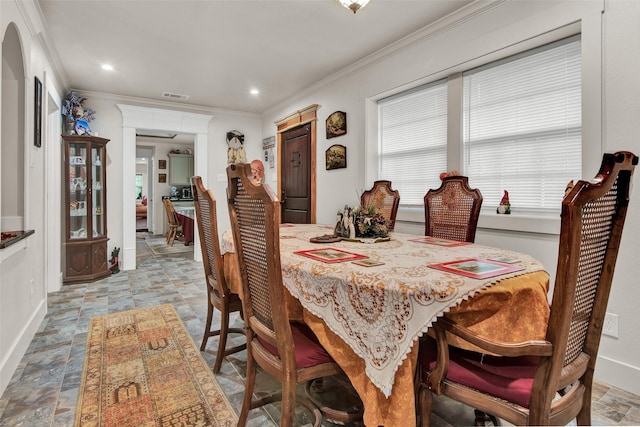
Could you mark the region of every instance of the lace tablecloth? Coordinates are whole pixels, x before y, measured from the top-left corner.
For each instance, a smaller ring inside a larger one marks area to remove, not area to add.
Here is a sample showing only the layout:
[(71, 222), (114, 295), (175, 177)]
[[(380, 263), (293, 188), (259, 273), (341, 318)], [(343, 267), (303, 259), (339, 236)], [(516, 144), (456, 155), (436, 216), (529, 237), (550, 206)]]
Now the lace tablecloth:
[[(391, 393), (396, 371), (411, 350), (414, 340), (426, 332), (436, 318), (482, 289), (504, 279), (545, 269), (541, 263), (526, 254), (474, 244), (447, 247), (409, 241), (419, 236), (393, 233), (390, 241), (372, 244), (345, 241), (326, 244), (309, 243), (309, 238), (330, 233), (331, 226), (297, 225), (283, 226), (280, 233), (281, 261), (283, 273), (283, 284), (305, 309), (322, 319), (365, 363), (367, 377), (388, 397)], [(514, 258), (523, 270), (486, 279), (475, 279), (430, 268), (428, 264), (471, 258), (492, 259), (501, 257)], [(334, 248), (368, 256), (385, 264), (372, 267), (359, 266), (351, 262), (326, 263), (299, 255), (295, 251), (324, 248)], [(222, 252), (233, 252), (232, 232), (226, 231), (223, 237)]]

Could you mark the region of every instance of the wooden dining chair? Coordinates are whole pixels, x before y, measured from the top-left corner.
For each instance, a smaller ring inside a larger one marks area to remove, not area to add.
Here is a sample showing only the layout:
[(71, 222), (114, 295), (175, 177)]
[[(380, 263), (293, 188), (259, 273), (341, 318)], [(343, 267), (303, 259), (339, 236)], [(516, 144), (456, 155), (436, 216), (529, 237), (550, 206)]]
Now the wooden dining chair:
[[(245, 393), (239, 419), (238, 426), (245, 426), (249, 410), (282, 398), (280, 426), (292, 426), (296, 401), (312, 412), (315, 418), (315, 426), (319, 426), (323, 418), (320, 410), (304, 397), (296, 395), (296, 385), (317, 378), (327, 377), (342, 373), (341, 369), (321, 345), (311, 330), (304, 324), (289, 321), (285, 300), (285, 291), (282, 279), (279, 236), (280, 206), (278, 199), (268, 185), (253, 182), (249, 164), (232, 164), (227, 167), (228, 183), (228, 203), (234, 241), (242, 283), (243, 307), (247, 341), (247, 363)], [(279, 381), (283, 387), (279, 397), (271, 396), (252, 402), (257, 366)]]
[(479, 215), (483, 199), (481, 192), (477, 189), (471, 189), (468, 184), (468, 176), (449, 176), (443, 178), (441, 185), (438, 189), (430, 189), (424, 197), (425, 227), (425, 235), (445, 239), (468, 242), (474, 242)]
[(397, 213), (399, 207), (400, 195), (397, 190), (393, 190), (391, 181), (385, 180), (379, 180), (374, 182), (373, 187), (369, 190), (364, 191), (361, 195), (361, 205), (364, 209), (368, 209), (373, 206), (377, 212), (381, 214), (388, 222), (387, 230), (393, 231), (395, 225)]
[(167, 217), (168, 223), (169, 228), (166, 235), (166, 240), (169, 245), (173, 246), (175, 238), (178, 238), (179, 230), (181, 225), (178, 219), (177, 214), (174, 207), (172, 202), (168, 199), (164, 199), (163, 201)]
[[(437, 342), (432, 339), (421, 342), (419, 357), (419, 404), (422, 426), (429, 425), (433, 394), (441, 394), (517, 425), (565, 425), (576, 417), (578, 425), (590, 425), (592, 384), (602, 329), (629, 200), (629, 188), (638, 157), (628, 151), (604, 155), (601, 167), (594, 180), (578, 182), (562, 201), (561, 224), (557, 270), (547, 331), (545, 340), (510, 344), (492, 342), (443, 317), (433, 326)], [(487, 354), (460, 350), (447, 344), (447, 331), (484, 350)]]
[[(213, 369), (213, 373), (219, 373), (224, 357), (246, 349), (246, 342), (226, 349), (227, 337), (228, 333), (245, 334), (244, 329), (238, 328), (229, 328), (229, 318), (231, 313), (242, 311), (242, 303), (239, 295), (230, 291), (224, 273), (223, 258), (220, 249), (217, 221), (216, 201), (212, 191), (205, 188), (200, 176), (193, 176), (191, 180), (192, 196), (194, 200), (194, 204), (199, 234), (208, 299), (207, 319), (200, 350), (204, 351), (210, 337), (219, 336), (216, 358)], [(212, 331), (211, 327), (215, 308), (220, 312), (220, 328)]]

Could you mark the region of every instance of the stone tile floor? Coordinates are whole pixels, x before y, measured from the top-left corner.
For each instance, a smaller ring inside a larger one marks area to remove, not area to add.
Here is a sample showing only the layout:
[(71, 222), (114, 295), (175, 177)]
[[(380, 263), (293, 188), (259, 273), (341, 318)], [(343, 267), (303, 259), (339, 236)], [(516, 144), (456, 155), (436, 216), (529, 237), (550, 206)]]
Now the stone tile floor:
[[(149, 250), (144, 238), (165, 238), (138, 232), (137, 247), (137, 270), (118, 273), (108, 278), (88, 284), (64, 285), (61, 291), (49, 294), (47, 314), (0, 400), (0, 426), (72, 426), (83, 362), (89, 317), (123, 310), (166, 303), (173, 304), (196, 343), (200, 343), (206, 317), (206, 294), (201, 264), (192, 260), (192, 254), (154, 256)], [(595, 383), (592, 421), (593, 425), (640, 425), (640, 397), (602, 383)], [(240, 410), (243, 395), (246, 352), (240, 352), (227, 358), (217, 379), (236, 411)], [(436, 397), (432, 422), (434, 427), (473, 425), (473, 409), (450, 400)], [(251, 412), (248, 426), (276, 426), (280, 411), (278, 405), (270, 405)], [(258, 375), (255, 393), (262, 394), (277, 388), (277, 382), (265, 375)], [(213, 367), (216, 339), (210, 339), (208, 349), (203, 355), (209, 364)], [(296, 425), (309, 425), (305, 414), (301, 409)], [(234, 314), (231, 321), (236, 326), (241, 325), (242, 320)], [(229, 341), (244, 339), (231, 335)], [(325, 420), (324, 426), (334, 425)]]

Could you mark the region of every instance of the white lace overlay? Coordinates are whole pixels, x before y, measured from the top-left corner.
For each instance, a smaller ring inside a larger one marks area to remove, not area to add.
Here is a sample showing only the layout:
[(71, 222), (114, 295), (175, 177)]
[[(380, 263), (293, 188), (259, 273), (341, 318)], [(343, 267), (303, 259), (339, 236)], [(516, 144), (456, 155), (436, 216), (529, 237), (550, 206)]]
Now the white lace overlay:
[[(386, 396), (390, 396), (396, 371), (412, 348), (413, 342), (427, 330), (436, 318), (476, 292), (501, 280), (545, 269), (541, 263), (530, 256), (516, 252), (474, 244), (450, 247), (408, 241), (418, 236), (396, 233), (392, 233), (390, 241), (372, 244), (345, 241), (327, 244), (314, 244), (309, 242), (309, 238), (329, 233), (327, 226), (308, 225), (281, 228), (281, 261), (283, 272), (283, 283), (288, 290), (309, 311), (320, 318), (364, 360), (368, 377)], [(428, 264), (471, 258), (489, 259), (499, 257), (517, 258), (524, 270), (491, 278), (479, 280), (430, 268)], [(301, 250), (318, 249), (332, 247), (367, 256), (371, 259), (381, 261), (384, 265), (366, 267), (347, 262), (329, 264), (293, 253)], [(233, 240), (230, 232), (226, 232), (223, 239), (223, 252), (233, 252)]]

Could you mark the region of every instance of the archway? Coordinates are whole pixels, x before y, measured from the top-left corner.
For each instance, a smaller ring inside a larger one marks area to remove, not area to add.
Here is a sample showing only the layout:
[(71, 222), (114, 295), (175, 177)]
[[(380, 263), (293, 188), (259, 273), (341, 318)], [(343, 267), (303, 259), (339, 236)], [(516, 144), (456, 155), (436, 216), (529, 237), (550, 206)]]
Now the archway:
[(25, 230), (25, 200), (24, 196), (25, 166), (25, 73), (23, 53), (17, 28), (13, 23), (7, 27), (2, 43), (2, 81), (1, 93), (2, 111), (0, 160), (2, 172), (0, 194), (1, 230)]

